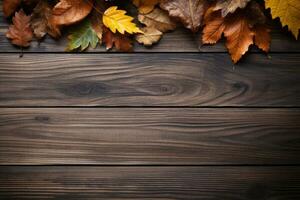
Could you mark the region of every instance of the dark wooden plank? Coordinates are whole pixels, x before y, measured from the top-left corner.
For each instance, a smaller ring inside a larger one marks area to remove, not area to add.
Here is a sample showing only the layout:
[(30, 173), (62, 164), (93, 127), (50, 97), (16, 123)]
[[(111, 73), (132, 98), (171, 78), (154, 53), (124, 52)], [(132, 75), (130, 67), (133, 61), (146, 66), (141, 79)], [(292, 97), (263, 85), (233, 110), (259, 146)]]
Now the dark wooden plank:
[(174, 109), (134, 108), (83, 108), (79, 109), (43, 108), (2, 108), (0, 112), (0, 164), (4, 165), (25, 164), (124, 164), (132, 165), (139, 164), (178, 164), (182, 165), (199, 164), (300, 164), (300, 109), (238, 109), (230, 108), (222, 109), (178, 108)]
[(300, 171), (299, 167), (192, 167), (75, 167), (56, 167), (0, 167), (0, 198), (5, 199), (114, 199), (179, 199), (240, 200), (295, 200), (300, 198)]
[[(200, 41), (200, 35), (194, 35), (190, 32), (182, 28), (178, 28), (176, 31), (169, 33), (165, 34), (162, 40), (156, 45), (151, 48), (146, 48), (143, 46), (135, 43), (135, 52), (201, 52), (227, 52), (223, 42), (217, 44), (213, 46), (201, 46)], [(271, 52), (300, 52), (300, 40), (296, 41), (292, 35), (288, 32), (286, 30), (282, 30), (278, 21), (271, 23), (272, 31), (273, 29), (272, 35)], [(57, 41), (52, 39), (48, 36), (46, 40), (39, 44), (37, 41), (34, 41), (31, 48), (25, 50), (25, 52), (64, 52), (66, 48), (67, 42), (66, 35), (63, 38)], [(19, 49), (11, 45), (9, 41), (6, 39), (5, 34), (7, 31), (8, 23), (4, 17), (2, 11), (2, 0), (0, 3), (0, 52), (19, 52)], [(95, 49), (91, 49), (88, 51), (97, 52), (104, 52), (106, 51), (104, 47)], [(256, 48), (252, 48), (253, 51), (260, 51)]]
[(267, 106), (300, 106), (300, 63), (299, 54), (273, 54), (271, 59), (259, 54), (251, 54), (242, 62), (238, 66), (234, 67), (229, 57), (225, 54), (156, 54), (102, 54), (98, 55), (90, 54), (28, 54), (20, 60), (16, 54), (0, 54), (0, 106)]

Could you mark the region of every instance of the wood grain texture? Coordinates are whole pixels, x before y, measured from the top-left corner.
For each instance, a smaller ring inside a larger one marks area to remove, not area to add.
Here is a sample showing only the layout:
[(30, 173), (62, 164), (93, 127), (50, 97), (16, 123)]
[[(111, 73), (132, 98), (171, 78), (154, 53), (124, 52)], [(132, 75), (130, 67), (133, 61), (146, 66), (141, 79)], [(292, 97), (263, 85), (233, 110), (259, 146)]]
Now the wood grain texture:
[[(135, 43), (134, 51), (137, 52), (227, 52), (223, 41), (213, 46), (206, 45), (202, 47), (200, 40), (200, 35), (196, 34), (196, 36), (189, 31), (183, 28), (179, 28), (173, 32), (166, 33), (163, 38), (158, 45), (154, 45), (153, 47), (147, 48), (137, 43)], [(293, 36), (286, 29), (282, 30), (278, 21), (271, 22), (272, 31), (273, 29), (272, 35), (271, 52), (300, 52), (300, 40), (295, 40)], [(41, 43), (34, 41), (29, 49), (25, 49), (25, 52), (64, 52), (66, 48), (67, 44), (67, 34), (66, 32), (62, 39), (59, 40), (55, 40), (48, 37)], [(1, 14), (0, 12), (0, 52), (20, 52), (20, 49), (17, 48), (10, 44), (10, 42), (6, 39), (5, 34), (9, 25), (7, 21), (4, 17), (2, 11), (2, 2), (1, 0), (0, 5)], [(90, 52), (106, 52), (106, 49), (103, 47), (99, 48), (95, 49), (89, 49)], [(256, 48), (251, 48), (251, 51), (261, 51)]]
[(250, 55), (235, 68), (227, 54), (157, 54), (102, 54), (98, 55), (92, 54), (26, 54), (24, 58), (20, 59), (15, 54), (0, 54), (0, 106), (258, 106), (262, 107), (275, 106), (300, 106), (300, 65), (299, 54), (272, 54), (270, 60), (263, 55), (257, 54)]
[(238, 109), (230, 108), (222, 109), (178, 108), (174, 109), (164, 108), (139, 108), (83, 108), (79, 109), (45, 108), (2, 108), (0, 114), (0, 164), (4, 165), (27, 164), (31, 165), (48, 164), (115, 164), (138, 165), (158, 164), (171, 165), (178, 164), (182, 165), (215, 164), (300, 164), (300, 109)]
[(206, 167), (93, 167), (56, 167), (0, 167), (0, 198), (3, 199), (165, 199), (192, 199), (215, 200), (219, 199), (226, 200), (295, 200), (300, 198), (300, 172), (299, 167)]

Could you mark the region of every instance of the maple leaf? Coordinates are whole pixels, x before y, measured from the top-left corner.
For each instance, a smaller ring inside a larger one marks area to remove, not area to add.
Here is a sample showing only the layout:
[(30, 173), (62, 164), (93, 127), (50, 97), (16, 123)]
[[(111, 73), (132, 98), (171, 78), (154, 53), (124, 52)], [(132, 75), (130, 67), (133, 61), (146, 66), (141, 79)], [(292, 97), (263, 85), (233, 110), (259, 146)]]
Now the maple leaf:
[(13, 25), (10, 26), (8, 32), (6, 33), (6, 37), (10, 39), (11, 39), (12, 43), (18, 46), (22, 47), (26, 47), (30, 46), (30, 43), (33, 37), (33, 33), (31, 28), (30, 25), (30, 16), (27, 16), (22, 9), (18, 12), (16, 12), (14, 17), (13, 18)]
[(157, 28), (151, 27), (144, 27), (146, 28), (142, 28), (143, 34), (140, 34), (136, 35), (136, 40), (140, 43), (146, 45), (144, 46), (148, 46), (152, 45), (160, 40), (163, 34), (163, 33), (156, 29)]
[(228, 14), (230, 13), (234, 13), (235, 12), (237, 8), (242, 8), (246, 7), (247, 3), (251, 0), (218, 0), (214, 9), (215, 10), (221, 10), (222, 14), (222, 17), (224, 17)]
[(51, 23), (57, 26), (64, 25), (70, 25), (80, 21), (86, 17), (91, 11), (93, 7), (93, 1), (91, 0), (60, 0), (60, 2), (55, 5), (52, 12)]
[(151, 12), (152, 12), (152, 11), (159, 2), (161, 0), (133, 0), (133, 4), (137, 7), (138, 7), (139, 12), (142, 14), (147, 14)]
[(119, 33), (114, 33), (107, 28), (104, 28), (103, 41), (106, 45), (106, 49), (108, 50), (112, 48), (113, 48), (114, 45), (116, 49), (123, 52), (131, 52), (133, 47), (132, 45), (132, 41), (125, 35), (123, 35)]
[(86, 19), (76, 26), (71, 30), (71, 34), (68, 36), (69, 42), (67, 49), (68, 51), (72, 51), (79, 48), (82, 52), (90, 46), (92, 46), (92, 48), (96, 48), (97, 45), (99, 41), (99, 39), (97, 35), (92, 26), (91, 22), (87, 19)]
[(172, 21), (166, 12), (158, 8), (155, 8), (151, 13), (145, 14), (139, 14), (138, 16), (138, 20), (142, 23), (149, 27), (153, 27), (162, 32), (166, 32), (172, 30), (173, 30), (176, 28), (176, 24)]
[(228, 15), (224, 18), (223, 18), (220, 10), (216, 11), (214, 7), (209, 8), (206, 13), (204, 18), (204, 22), (205, 26), (203, 30), (202, 40), (204, 44), (213, 44), (220, 40), (223, 33), (226, 38), (226, 46), (231, 56), (234, 63), (237, 63), (243, 55), (247, 52), (250, 45), (254, 43), (260, 48), (264, 51), (269, 51), (270, 39), (269, 30), (264, 23), (265, 21), (260, 17), (255, 19), (253, 16), (259, 16), (263, 14), (263, 12), (259, 5), (255, 2), (251, 2), (244, 10), (237, 11), (231, 15)]
[(142, 32), (132, 21), (134, 18), (127, 15), (126, 16), (126, 11), (122, 10), (118, 10), (118, 7), (114, 6), (112, 6), (105, 11), (103, 17), (103, 24), (107, 27), (114, 33), (117, 31), (122, 34), (126, 34), (124, 33), (126, 32), (130, 34), (137, 33), (142, 33)]
[(3, 12), (5, 17), (9, 17), (10, 16), (14, 13), (21, 3), (21, 0), (4, 0), (3, 3)]
[(49, 1), (44, 1), (42, 0), (37, 4), (33, 11), (33, 14), (31, 18), (31, 26), (33, 30), (34, 34), (37, 39), (42, 39), (47, 33), (56, 38), (59, 36), (60, 36), (60, 31), (57, 27), (52, 24), (51, 23), (50, 19), (52, 15), (52, 10), (49, 5), (48, 2)]
[(289, 29), (297, 39), (299, 37), (300, 21), (300, 1), (298, 0), (266, 0), (265, 3), (266, 7), (271, 9), (271, 14), (273, 18), (280, 18), (280, 20), (282, 24), (282, 26), (288, 26)]
[(172, 17), (178, 18), (184, 25), (187, 28), (193, 31), (193, 32), (197, 32), (199, 29), (201, 25), (203, 16), (208, 5), (207, 0), (163, 0), (160, 4), (161, 8), (162, 8), (170, 13), (168, 14)]

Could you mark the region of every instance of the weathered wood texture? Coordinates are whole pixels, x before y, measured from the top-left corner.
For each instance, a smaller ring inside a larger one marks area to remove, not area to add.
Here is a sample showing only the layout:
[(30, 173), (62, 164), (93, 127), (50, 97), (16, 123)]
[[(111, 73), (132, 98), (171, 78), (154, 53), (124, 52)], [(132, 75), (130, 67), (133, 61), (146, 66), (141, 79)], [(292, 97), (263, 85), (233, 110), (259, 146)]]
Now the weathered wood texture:
[[(182, 28), (178, 28), (175, 32), (166, 33), (158, 45), (154, 45), (152, 48), (147, 48), (139, 44), (135, 43), (135, 52), (227, 52), (223, 42), (219, 42), (219, 43), (213, 46), (206, 45), (202, 47), (200, 40), (200, 35), (194, 35), (189, 31)], [(296, 41), (292, 35), (286, 29), (282, 30), (278, 20), (273, 21), (275, 22), (270, 22), (273, 31), (272, 33), (271, 52), (300, 52), (300, 41)], [(48, 37), (41, 43), (34, 41), (31, 46), (31, 48), (25, 50), (25, 52), (64, 52), (66, 48), (67, 44), (67, 38), (65, 34), (61, 39), (57, 40), (52, 39)], [(11, 45), (9, 41), (6, 39), (5, 34), (7, 32), (8, 24), (1, 11), (0, 16), (0, 52), (20, 52), (20, 50)], [(89, 49), (89, 51), (94, 52), (106, 52), (106, 49), (103, 47), (99, 48), (94, 49)], [(252, 51), (261, 51), (257, 48), (251, 48)], [(0, 9), (2, 12), (2, 1), (0, 1)]]
[(0, 115), (0, 164), (4, 165), (27, 164), (109, 164), (128, 164), (132, 165), (139, 164), (145, 165), (160, 164), (178, 164), (183, 165), (222, 164), (300, 164), (300, 109), (236, 109), (232, 108), (220, 109), (203, 109), (197, 108), (187, 109), (150, 108), (152, 109), (122, 108), (60, 109), (2, 108)]
[(188, 167), (93, 167), (85, 168), (72, 166), (74, 167), (0, 167), (0, 198), (5, 199), (119, 199), (183, 199), (240, 200), (295, 200), (300, 198), (300, 172), (298, 167)]
[(300, 106), (300, 65), (299, 54), (272, 54), (272, 59), (260, 54), (253, 54), (248, 56), (243, 63), (234, 67), (229, 57), (225, 54), (208, 54), (103, 54), (99, 55), (89, 54), (29, 54), (20, 60), (15, 54), (0, 54), (0, 106), (7, 106), (268, 106)]

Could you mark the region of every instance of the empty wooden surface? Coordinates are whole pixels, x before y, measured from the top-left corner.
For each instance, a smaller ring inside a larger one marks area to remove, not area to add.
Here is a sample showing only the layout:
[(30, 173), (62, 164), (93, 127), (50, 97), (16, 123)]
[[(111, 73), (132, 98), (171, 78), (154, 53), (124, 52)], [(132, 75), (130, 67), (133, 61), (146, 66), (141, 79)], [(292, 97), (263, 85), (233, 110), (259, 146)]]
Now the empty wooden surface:
[(256, 106), (265, 107), (279, 106), (283, 107), (300, 105), (300, 65), (299, 54), (272, 54), (269, 60), (265, 55), (257, 54), (248, 55), (244, 62), (237, 66), (233, 65), (227, 54), (214, 54), (210, 53), (204, 54), (163, 54), (26, 54), (23, 58), (19, 59), (16, 54), (0, 54), (0, 106), (174, 106)]
[(0, 198), (3, 199), (165, 199), (171, 199), (236, 200), (257, 200), (274, 199), (278, 200), (291, 199), (299, 199), (300, 182), (299, 177), (299, 167), (189, 167), (187, 168), (179, 167), (83, 167), (71, 166), (17, 167), (0, 167)]
[(64, 52), (67, 40), (63, 39), (56, 41), (48, 37), (40, 44), (34, 41), (31, 48), (27, 49), (23, 58), (19, 58), (20, 50), (11, 45), (5, 37), (7, 21), (0, 14), (0, 199), (184, 199), (227, 200), (300, 200), (300, 42), (295, 40), (286, 30), (279, 30), (278, 21), (273, 22), (271, 53), (265, 55), (255, 47), (251, 47), (251, 53), (244, 57), (238, 65), (233, 65), (222, 41), (214, 46), (201, 46), (198, 35), (194, 35), (181, 28), (165, 35), (158, 45), (148, 49), (135, 43), (136, 54), (116, 53), (106, 53), (103, 47), (80, 54)]
[(232, 108), (218, 109), (183, 108), (179, 109), (138, 109), (134, 108), (124, 109), (115, 108), (69, 109), (34, 109), (30, 108), (22, 109), (4, 108), (0, 113), (0, 163), (5, 164), (39, 165), (44, 164), (100, 164), (107, 165), (112, 164), (133, 165), (137, 164), (144, 165), (177, 164), (181, 165), (226, 164), (240, 165), (245, 164), (300, 164), (300, 138), (299, 129), (300, 109), (236, 109)]

